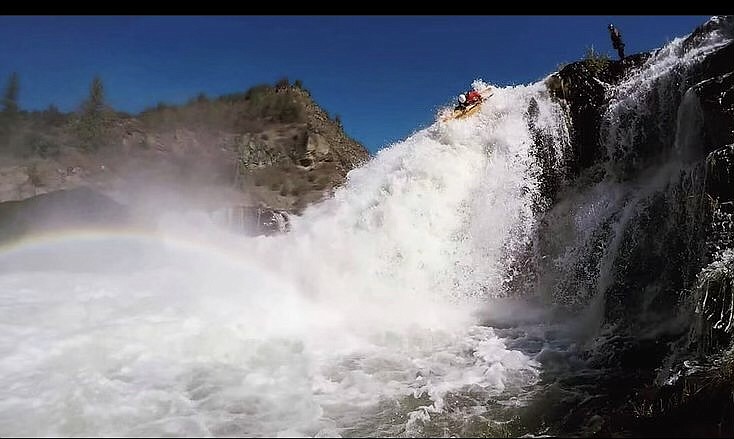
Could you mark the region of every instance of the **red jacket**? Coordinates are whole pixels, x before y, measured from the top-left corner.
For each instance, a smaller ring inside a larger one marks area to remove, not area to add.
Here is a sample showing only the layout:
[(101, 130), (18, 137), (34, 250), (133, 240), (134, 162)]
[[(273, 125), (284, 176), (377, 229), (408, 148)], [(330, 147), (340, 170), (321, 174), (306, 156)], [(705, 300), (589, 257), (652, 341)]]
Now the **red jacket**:
[(482, 98), (478, 91), (472, 90), (466, 94), (467, 101), (466, 102), (467, 105), (476, 103), (477, 102), (481, 101)]

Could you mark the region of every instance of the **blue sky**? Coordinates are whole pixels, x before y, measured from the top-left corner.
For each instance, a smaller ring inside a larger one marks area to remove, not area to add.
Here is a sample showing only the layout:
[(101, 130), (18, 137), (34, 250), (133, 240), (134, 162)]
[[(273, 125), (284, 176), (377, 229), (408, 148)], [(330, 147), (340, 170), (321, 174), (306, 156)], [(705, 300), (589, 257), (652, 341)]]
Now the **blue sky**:
[(90, 81), (96, 73), (103, 79), (109, 103), (116, 109), (135, 113), (159, 103), (181, 104), (202, 91), (211, 96), (241, 91), (260, 83), (274, 83), (278, 78), (301, 79), (317, 102), (332, 115), (339, 114), (348, 134), (373, 151), (402, 139), (433, 122), (438, 107), (453, 104), (454, 97), (478, 77), (497, 86), (534, 82), (556, 70), (559, 64), (583, 58), (589, 46), (616, 59), (606, 27), (611, 22), (621, 30), (628, 54), (657, 48), (676, 37), (690, 33), (698, 25), (706, 21), (707, 16), (175, 16), (52, 16), (24, 17), (0, 16), (0, 80), (3, 87), (12, 70), (20, 74), (20, 106), (25, 109), (43, 109), (54, 103), (63, 111), (75, 110), (87, 94)]

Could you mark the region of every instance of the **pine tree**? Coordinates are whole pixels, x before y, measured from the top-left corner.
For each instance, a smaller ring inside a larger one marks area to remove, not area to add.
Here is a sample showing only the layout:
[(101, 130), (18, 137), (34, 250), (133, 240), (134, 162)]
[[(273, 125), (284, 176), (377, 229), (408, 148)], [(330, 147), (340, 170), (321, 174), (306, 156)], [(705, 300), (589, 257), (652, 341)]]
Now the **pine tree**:
[(2, 105), (3, 103), (3, 113), (9, 114), (13, 114), (18, 112), (19, 108), (18, 104), (19, 86), (19, 77), (17, 72), (13, 72), (10, 76), (6, 87), (3, 96)]
[(84, 105), (84, 111), (85, 115), (99, 114), (105, 110), (105, 104), (104, 87), (101, 79), (99, 76), (95, 76), (92, 81), (88, 98)]
[(78, 135), (81, 148), (88, 150), (96, 150), (105, 143), (109, 116), (109, 112), (105, 102), (104, 87), (100, 76), (95, 76), (91, 83), (88, 97), (83, 103), (80, 117), (78, 123)]

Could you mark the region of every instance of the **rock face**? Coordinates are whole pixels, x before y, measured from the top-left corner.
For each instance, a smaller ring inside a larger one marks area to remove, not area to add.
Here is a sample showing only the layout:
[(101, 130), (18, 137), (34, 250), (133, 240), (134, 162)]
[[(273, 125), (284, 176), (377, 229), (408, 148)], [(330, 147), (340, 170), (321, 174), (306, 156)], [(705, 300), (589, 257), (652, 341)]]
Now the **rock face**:
[(28, 172), (28, 168), (24, 166), (13, 166), (0, 169), (0, 199), (7, 200), (20, 199), (35, 195), (35, 187), (31, 182)]
[[(548, 300), (573, 310), (599, 313), (594, 345), (584, 354), (590, 364), (614, 377), (598, 380), (601, 393), (607, 392), (605, 400), (572, 407), (565, 423), (603, 413), (596, 434), (604, 436), (626, 431), (659, 435), (734, 435), (732, 388), (734, 359), (726, 353), (733, 343), (734, 293), (734, 243), (732, 221), (734, 201), (734, 42), (734, 17), (715, 17), (678, 44), (649, 54), (632, 55), (623, 61), (589, 59), (568, 65), (546, 81), (549, 90), (566, 110), (570, 124), (570, 142), (561, 169), (544, 155), (543, 138), (535, 138), (543, 168), (542, 183), (549, 201), (538, 209), (539, 225), (535, 242), (536, 287), (550, 296)], [(691, 56), (714, 33), (726, 36), (717, 48)], [(654, 70), (646, 70), (657, 59), (669, 57)], [(573, 431), (578, 426), (568, 424), (559, 431)], [(531, 130), (533, 108), (527, 110)]]
[[(729, 43), (714, 51), (687, 71), (674, 71), (648, 94), (640, 96), (647, 112), (635, 112), (639, 108), (630, 108), (628, 112), (609, 112), (611, 91), (626, 75), (634, 75), (651, 54), (632, 55), (623, 61), (583, 61), (568, 65), (558, 73), (563, 85), (561, 93), (571, 118), (571, 156), (567, 163), (566, 175), (575, 176), (569, 185), (578, 191), (607, 177), (617, 182), (643, 183), (655, 170), (656, 164), (677, 157), (684, 165), (682, 181), (659, 188), (646, 195), (627, 233), (619, 244), (629, 260), (625, 275), (619, 273), (618, 278), (625, 279), (626, 285), (612, 284), (610, 289), (633, 290), (646, 288), (653, 280), (678, 270), (675, 266), (689, 267), (696, 274), (704, 261), (713, 257), (701, 253), (703, 246), (690, 243), (692, 237), (700, 243), (705, 240), (716, 208), (734, 200), (732, 172), (731, 145), (734, 140), (734, 54), (734, 43)], [(620, 308), (630, 313), (630, 298), (619, 297), (608, 304), (607, 313)], [(685, 277), (678, 273), (669, 280), (673, 290), (684, 289)], [(699, 29), (681, 45), (685, 47), (702, 34)], [(693, 211), (708, 212), (702, 217), (690, 222)], [(670, 237), (660, 239), (665, 225), (670, 225)], [(693, 206), (690, 195), (696, 188), (700, 189)], [(723, 27), (731, 26), (729, 18), (718, 24)], [(670, 217), (681, 216), (680, 221), (671, 223)], [(683, 261), (675, 257), (682, 254), (689, 254)], [(695, 124), (684, 123), (697, 118), (701, 120)], [(640, 276), (638, 284), (628, 284)], [(610, 120), (611, 116), (629, 121)], [(626, 142), (624, 151), (617, 146)], [(684, 236), (683, 230), (688, 230), (691, 234)], [(656, 254), (661, 260), (653, 262)]]
[[(281, 82), (276, 87), (264, 85), (254, 87), (246, 93), (212, 99), (200, 98), (180, 107), (160, 106), (133, 117), (122, 115), (109, 116), (97, 148), (82, 150), (75, 134), (79, 121), (70, 116), (57, 116), (53, 124), (45, 122), (43, 114), (30, 114), (13, 125), (12, 137), (7, 136), (7, 130), (0, 133), (0, 202), (24, 199), (49, 192), (86, 186), (100, 193), (123, 194), (130, 199), (150, 197), (151, 188), (165, 188), (169, 192), (188, 193), (192, 205), (214, 212), (220, 209), (261, 210), (295, 213), (329, 195), (333, 189), (344, 182), (347, 172), (369, 158), (368, 150), (345, 134), (338, 118), (332, 118), (314, 102), (307, 90)], [(22, 151), (11, 157), (7, 153), (11, 140), (14, 151)]]
[(280, 211), (265, 207), (233, 206), (220, 209), (212, 212), (212, 219), (217, 223), (235, 232), (242, 233), (252, 236), (263, 235), (270, 235), (289, 231), (289, 221), (287, 212)]
[(81, 187), (73, 189), (56, 191), (21, 200), (0, 203), (0, 243), (21, 238), (26, 234), (47, 231), (62, 224), (66, 227), (112, 227), (118, 225), (129, 224), (134, 220), (126, 207), (106, 196), (96, 192), (86, 187)]
[(734, 131), (731, 126), (734, 119), (734, 74), (732, 74), (734, 59), (734, 43), (730, 43), (705, 59), (701, 69), (706, 75), (707, 79), (700, 82), (693, 87), (694, 93), (698, 96), (702, 111), (705, 137), (704, 142), (704, 154), (728, 144), (734, 143)]
[(560, 90), (557, 79), (552, 90), (555, 96), (561, 98), (567, 103), (572, 121), (571, 126), (571, 143), (573, 147), (573, 155), (575, 159), (571, 171), (575, 174), (597, 162), (606, 159), (606, 152), (600, 141), (599, 135), (603, 111), (608, 103), (607, 90), (618, 83), (627, 73), (640, 66), (651, 56), (648, 52), (629, 56), (620, 61), (615, 61), (603, 59), (589, 59), (569, 64), (559, 71), (556, 77), (560, 79)]
[(273, 209), (297, 212), (330, 194), (335, 187), (343, 182), (347, 172), (367, 160), (369, 156), (366, 150), (344, 134), (339, 122), (332, 119), (311, 100), (307, 92), (298, 88), (285, 88), (277, 92), (302, 105), (304, 116), (302, 122), (284, 125), (274, 125), (258, 133), (252, 133), (238, 139), (240, 184), (247, 189), (255, 204), (266, 206)]

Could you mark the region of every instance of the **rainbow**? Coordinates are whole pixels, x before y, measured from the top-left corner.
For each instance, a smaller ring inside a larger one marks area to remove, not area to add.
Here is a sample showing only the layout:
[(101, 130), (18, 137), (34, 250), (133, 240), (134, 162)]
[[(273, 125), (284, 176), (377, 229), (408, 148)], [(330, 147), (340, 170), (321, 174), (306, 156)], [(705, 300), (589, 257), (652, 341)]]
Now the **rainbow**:
[(216, 258), (231, 264), (241, 264), (249, 262), (245, 251), (247, 247), (224, 246), (198, 236), (168, 233), (150, 229), (127, 227), (97, 227), (95, 228), (70, 228), (56, 229), (25, 235), (18, 239), (0, 244), (0, 265), (4, 258), (14, 257), (21, 253), (38, 250), (46, 249), (65, 244), (79, 244), (98, 243), (102, 245), (107, 244), (111, 241), (124, 242), (146, 245), (159, 245), (187, 252), (195, 252), (207, 257)]

